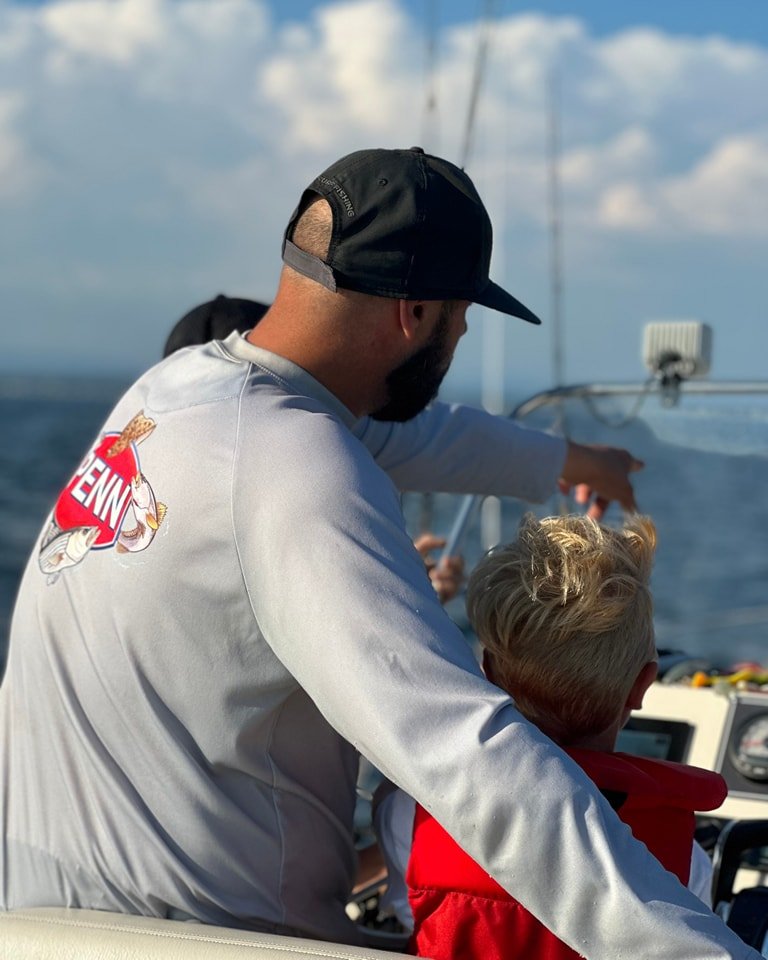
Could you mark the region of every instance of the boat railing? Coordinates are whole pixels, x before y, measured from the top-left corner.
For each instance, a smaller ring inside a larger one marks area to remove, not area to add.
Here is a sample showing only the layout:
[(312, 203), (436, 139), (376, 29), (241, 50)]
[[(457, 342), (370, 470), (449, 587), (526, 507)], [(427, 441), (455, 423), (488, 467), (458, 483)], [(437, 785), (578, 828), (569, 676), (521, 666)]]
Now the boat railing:
[[(655, 375), (643, 381), (624, 382), (584, 383), (558, 387), (535, 393), (516, 405), (509, 415), (510, 419), (523, 423), (536, 412), (548, 407), (561, 408), (566, 401), (580, 400), (594, 413), (593, 403), (602, 399), (635, 399), (634, 405), (622, 418), (610, 424), (618, 427), (636, 417), (647, 400), (655, 397), (663, 407), (675, 407), (684, 402), (686, 397), (733, 397), (768, 396), (768, 381), (685, 379), (676, 374), (668, 375)], [(484, 498), (477, 494), (470, 494), (461, 499), (442, 554), (447, 557), (461, 552), (463, 540), (480, 504)], [(555, 417), (555, 429), (562, 435), (569, 435), (563, 418)]]

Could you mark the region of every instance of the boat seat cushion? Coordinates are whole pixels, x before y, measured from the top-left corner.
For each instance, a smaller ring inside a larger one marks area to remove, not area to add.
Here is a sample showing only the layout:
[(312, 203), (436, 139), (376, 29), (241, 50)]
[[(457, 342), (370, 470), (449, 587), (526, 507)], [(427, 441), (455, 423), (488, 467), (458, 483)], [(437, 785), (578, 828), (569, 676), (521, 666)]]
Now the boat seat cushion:
[(300, 938), (286, 937), (193, 923), (89, 910), (54, 908), (35, 908), (0, 913), (0, 960), (332, 960), (385, 960), (397, 955), (377, 949), (356, 947)]

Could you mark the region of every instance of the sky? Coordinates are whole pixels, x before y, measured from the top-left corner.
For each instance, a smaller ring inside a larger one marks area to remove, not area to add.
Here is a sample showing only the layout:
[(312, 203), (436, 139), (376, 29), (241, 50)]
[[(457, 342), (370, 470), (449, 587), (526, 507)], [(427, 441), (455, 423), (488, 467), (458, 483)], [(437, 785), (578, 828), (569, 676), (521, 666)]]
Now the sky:
[[(768, 341), (768, 6), (764, 0), (607, 0), (463, 3), (434, 0), (346, 0), (339, 2), (236, 0), (0, 0), (0, 305), (3, 334), (0, 373), (136, 374), (159, 359), (168, 330), (187, 309), (220, 293), (269, 301), (279, 277), (281, 233), (304, 187), (334, 159), (357, 148), (420, 145), (466, 167), (485, 201), (495, 228), (491, 276), (543, 317), (541, 329), (475, 308), (442, 395), (451, 397), (494, 377), (515, 397), (554, 385), (554, 317), (560, 310), (561, 381), (642, 379), (641, 332), (650, 320), (699, 320), (713, 328), (713, 376), (745, 379), (765, 376)], [(553, 257), (560, 260), (560, 300), (553, 297)], [(553, 208), (557, 214), (559, 242), (552, 241)], [(552, 207), (552, 172), (559, 201)]]

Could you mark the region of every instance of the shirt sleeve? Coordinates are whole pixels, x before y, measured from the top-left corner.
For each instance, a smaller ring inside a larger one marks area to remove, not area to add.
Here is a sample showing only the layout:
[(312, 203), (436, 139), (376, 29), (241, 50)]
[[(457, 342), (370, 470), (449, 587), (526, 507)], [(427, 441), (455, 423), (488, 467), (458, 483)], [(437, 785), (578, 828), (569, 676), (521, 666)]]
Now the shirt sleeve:
[(408, 890), (406, 880), (406, 872), (411, 849), (415, 812), (415, 801), (401, 790), (396, 789), (387, 795), (377, 807), (374, 816), (374, 826), (377, 838), (387, 869), (387, 886), (380, 900), (380, 912), (386, 915), (391, 912), (408, 932), (413, 931), (413, 918), (408, 899)]
[(709, 907), (713, 906), (712, 901), (712, 886), (713, 866), (710, 858), (700, 844), (694, 841), (692, 849), (691, 866), (688, 884), (688, 888)]
[(247, 501), (247, 514), (234, 516), (236, 529), (247, 530), (239, 543), (243, 570), (261, 634), (330, 724), (386, 776), (427, 809), (481, 866), (560, 938), (590, 960), (615, 960), (654, 956), (687, 960), (759, 957), (635, 840), (577, 765), (517, 712), (509, 697), (485, 679), (467, 642), (438, 602), (423, 563), (406, 532), (396, 488), (348, 433), (326, 428), (326, 421), (306, 431), (286, 420), (264, 437), (245, 465), (245, 480), (257, 493)]
[(565, 459), (567, 445), (563, 439), (538, 430), (528, 429), (509, 419), (459, 404), (449, 405), (437, 402), (407, 423), (379, 422), (366, 417), (357, 422), (353, 431), (400, 490), (482, 494), (514, 497), (531, 502), (543, 502), (553, 493)]

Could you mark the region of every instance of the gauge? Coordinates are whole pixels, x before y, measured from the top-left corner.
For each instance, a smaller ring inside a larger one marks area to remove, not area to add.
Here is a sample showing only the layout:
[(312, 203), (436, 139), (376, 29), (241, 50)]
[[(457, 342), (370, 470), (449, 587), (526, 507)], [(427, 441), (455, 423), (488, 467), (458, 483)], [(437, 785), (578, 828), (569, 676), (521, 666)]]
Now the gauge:
[(734, 765), (740, 773), (751, 780), (760, 782), (768, 781), (768, 712), (757, 715), (740, 727), (734, 736), (731, 745), (731, 754)]

